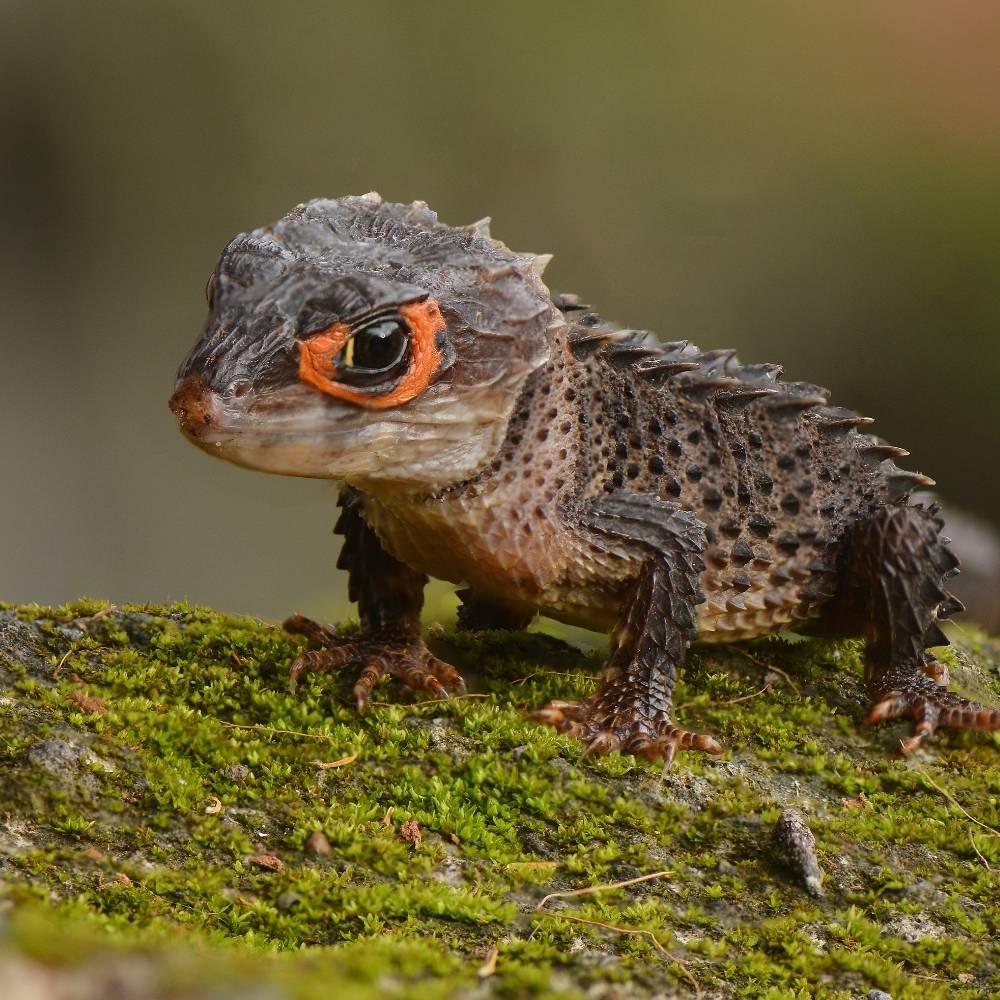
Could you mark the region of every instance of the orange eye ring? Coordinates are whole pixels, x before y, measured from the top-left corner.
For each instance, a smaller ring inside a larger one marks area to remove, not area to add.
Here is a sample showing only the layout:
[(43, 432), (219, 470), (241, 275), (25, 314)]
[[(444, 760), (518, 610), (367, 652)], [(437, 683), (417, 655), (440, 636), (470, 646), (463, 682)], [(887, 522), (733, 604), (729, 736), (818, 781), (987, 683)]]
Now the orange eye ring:
[(326, 394), (368, 409), (387, 409), (406, 403), (422, 393), (441, 364), (442, 356), (436, 344), (437, 334), (446, 327), (438, 305), (432, 298), (410, 303), (399, 308), (399, 313), (409, 326), (411, 359), (408, 371), (392, 390), (381, 395), (362, 391), (334, 380), (338, 370), (334, 360), (353, 334), (347, 323), (335, 323), (298, 344), (300, 356), (298, 379)]

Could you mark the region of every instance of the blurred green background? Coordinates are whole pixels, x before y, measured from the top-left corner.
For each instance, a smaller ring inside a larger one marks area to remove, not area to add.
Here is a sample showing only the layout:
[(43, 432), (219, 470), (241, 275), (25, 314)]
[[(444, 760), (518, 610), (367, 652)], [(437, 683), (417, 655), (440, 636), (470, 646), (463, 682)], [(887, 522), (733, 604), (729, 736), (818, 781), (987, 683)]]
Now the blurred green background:
[(232, 234), (273, 220), (306, 198), (378, 190), (392, 200), (424, 199), (452, 224), (493, 215), (494, 233), (517, 249), (556, 252), (547, 277), (554, 288), (578, 292), (610, 317), (708, 347), (736, 346), (745, 360), (780, 360), (790, 376), (831, 386), (838, 401), (878, 416), (877, 431), (914, 452), (907, 465), (935, 476), (945, 497), (990, 518), (997, 514), (1000, 326), (1000, 6), (992, 2), (503, 4), (185, 2), (70, 4), (7, 1), (0, 24), (2, 367), (0, 371), (0, 598), (51, 601), (87, 594), (118, 600), (182, 598), (276, 618), (292, 610), (336, 617), (345, 611), (344, 580), (334, 569), (332, 485), (268, 477), (213, 461), (184, 442), (166, 406), (176, 368), (204, 320), (203, 288), (219, 251)]

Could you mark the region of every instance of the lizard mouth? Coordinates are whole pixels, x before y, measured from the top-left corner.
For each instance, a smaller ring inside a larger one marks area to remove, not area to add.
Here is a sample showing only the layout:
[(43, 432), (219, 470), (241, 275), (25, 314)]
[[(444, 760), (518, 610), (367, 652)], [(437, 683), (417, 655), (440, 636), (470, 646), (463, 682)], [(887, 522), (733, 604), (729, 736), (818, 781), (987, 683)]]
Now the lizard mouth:
[(290, 476), (336, 480), (356, 484), (382, 482), (389, 488), (444, 484), (475, 473), (499, 449), (515, 394), (502, 379), (489, 380), (460, 396), (447, 384), (432, 385), (414, 404), (374, 411), (346, 403), (300, 382), (254, 391), (248, 383), (236, 382), (220, 393), (200, 375), (186, 375), (178, 381), (169, 404), (188, 440), (209, 454), (249, 469)]
[(292, 476), (341, 479), (356, 463), (351, 454), (363, 452), (364, 429), (345, 407), (337, 407), (336, 419), (331, 419), (330, 404), (321, 396), (303, 387), (294, 386), (260, 394), (218, 393), (207, 386), (200, 376), (188, 376), (178, 382), (168, 404), (188, 440), (208, 453), (251, 469)]

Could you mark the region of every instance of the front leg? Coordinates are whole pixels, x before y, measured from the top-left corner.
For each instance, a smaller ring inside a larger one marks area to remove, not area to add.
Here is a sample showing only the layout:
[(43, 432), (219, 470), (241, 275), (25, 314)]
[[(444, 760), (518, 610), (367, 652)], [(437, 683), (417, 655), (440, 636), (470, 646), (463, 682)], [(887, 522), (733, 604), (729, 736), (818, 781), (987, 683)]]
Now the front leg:
[(386, 552), (376, 535), (364, 519), (358, 492), (345, 488), (338, 503), (343, 510), (334, 530), (346, 538), (336, 565), (349, 573), (348, 591), (350, 600), (358, 603), (362, 635), (356, 640), (344, 640), (334, 629), (295, 614), (282, 624), (287, 633), (303, 635), (319, 648), (301, 653), (292, 664), (291, 678), (294, 685), (303, 674), (328, 672), (354, 662), (363, 666), (353, 691), (359, 711), (363, 711), (377, 682), (388, 674), (412, 689), (427, 692), (436, 697), (447, 697), (448, 690), (464, 690), (464, 682), (455, 668), (434, 656), (426, 647), (421, 635), (420, 620), (426, 576), (411, 569)]
[(696, 636), (696, 606), (704, 600), (698, 581), (704, 566), (701, 556), (706, 544), (704, 525), (691, 513), (653, 496), (627, 494), (594, 501), (583, 520), (596, 536), (636, 545), (647, 556), (638, 579), (627, 595), (611, 641), (611, 650), (597, 694), (581, 703), (551, 702), (533, 715), (536, 720), (580, 737), (594, 753), (620, 749), (655, 759), (671, 760), (679, 749), (694, 749), (716, 754), (723, 749), (711, 736), (689, 732), (674, 725), (670, 717), (672, 694), (687, 647)]

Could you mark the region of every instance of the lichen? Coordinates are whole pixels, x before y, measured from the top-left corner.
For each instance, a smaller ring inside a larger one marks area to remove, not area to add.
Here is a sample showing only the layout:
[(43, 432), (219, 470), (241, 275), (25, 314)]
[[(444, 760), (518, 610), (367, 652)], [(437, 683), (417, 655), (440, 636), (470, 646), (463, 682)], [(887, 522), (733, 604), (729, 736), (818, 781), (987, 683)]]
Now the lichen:
[[(428, 641), (471, 679), (469, 696), (425, 703), (388, 684), (364, 718), (350, 704), (351, 677), (311, 677), (291, 693), (285, 675), (299, 645), (270, 624), (193, 607), (109, 606), (92, 600), (61, 608), (21, 607), (0, 611), (0, 974), (28, 976), (40, 966), (95, 977), (118, 963), (140, 964), (162, 995), (211, 996), (249, 984), (271, 996), (580, 996), (618, 983), (616, 997), (672, 991), (726, 997), (852, 997), (876, 988), (901, 998), (990, 996), (999, 987), (997, 873), (1000, 854), (1000, 736), (946, 733), (908, 760), (894, 754), (903, 726), (865, 729), (858, 643), (766, 641), (695, 651), (676, 695), (679, 719), (716, 736), (729, 750), (718, 759), (683, 753), (669, 770), (627, 755), (587, 756), (578, 742), (526, 721), (525, 708), (593, 691), (601, 652), (581, 653), (549, 634), (468, 634), (432, 627)], [(825, 894), (814, 899), (775, 853), (770, 831), (785, 808), (799, 809), (815, 837)], [(985, 698), (1000, 698), (997, 646), (984, 637), (964, 635), (949, 655), (956, 684)], [(631, 885), (579, 895), (546, 896), (627, 881)]]

